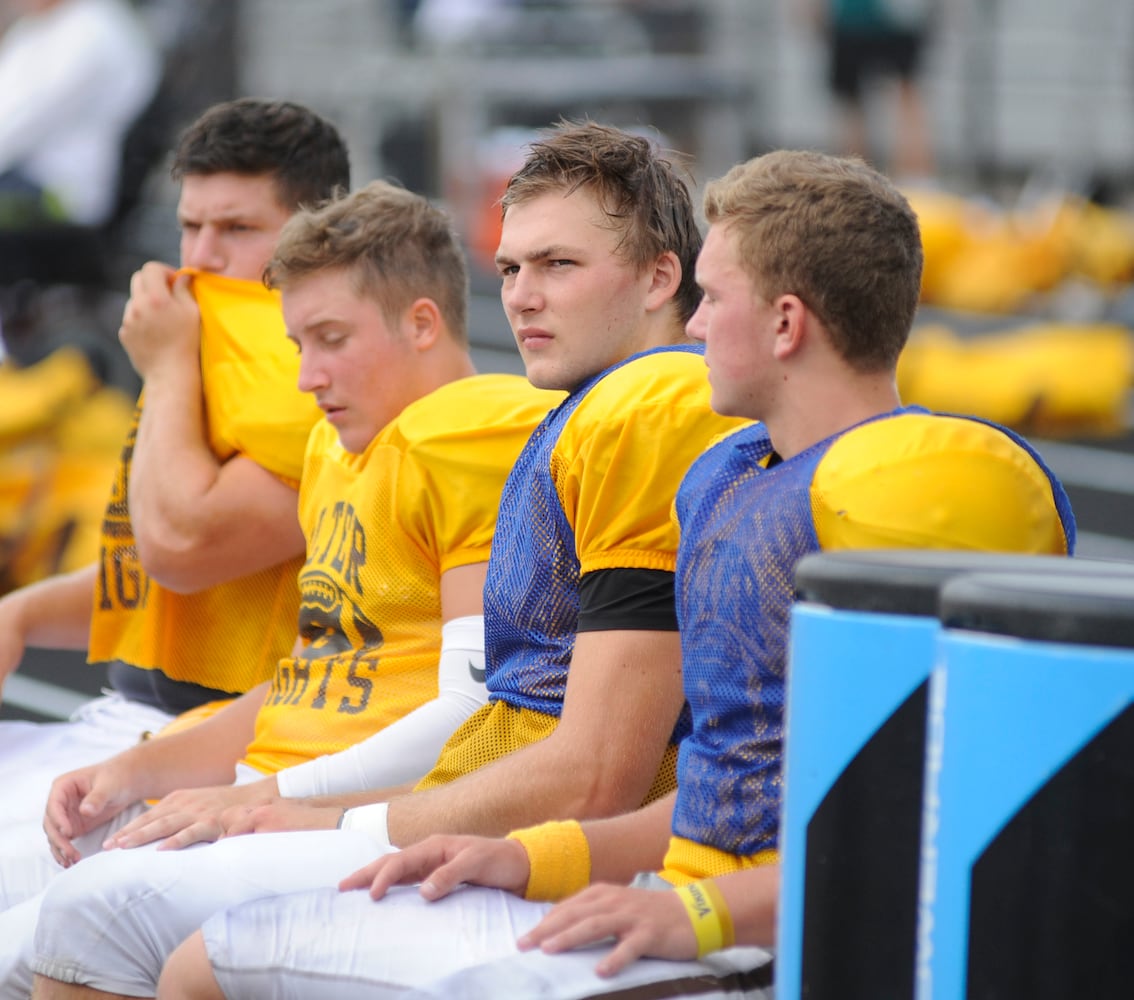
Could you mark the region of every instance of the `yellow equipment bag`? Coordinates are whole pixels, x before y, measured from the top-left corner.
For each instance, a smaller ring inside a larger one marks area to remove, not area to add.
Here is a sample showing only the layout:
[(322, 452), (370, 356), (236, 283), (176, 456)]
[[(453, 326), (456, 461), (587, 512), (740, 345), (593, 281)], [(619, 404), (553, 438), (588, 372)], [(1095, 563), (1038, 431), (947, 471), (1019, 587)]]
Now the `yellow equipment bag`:
[(1127, 397), (1134, 368), (1134, 339), (1128, 329), (1114, 324), (1052, 324), (1030, 326), (1013, 331), (961, 339), (945, 326), (931, 325), (916, 328), (898, 364), (898, 384), (903, 401), (938, 411), (979, 416), (1030, 434), (1115, 433), (1124, 427)]

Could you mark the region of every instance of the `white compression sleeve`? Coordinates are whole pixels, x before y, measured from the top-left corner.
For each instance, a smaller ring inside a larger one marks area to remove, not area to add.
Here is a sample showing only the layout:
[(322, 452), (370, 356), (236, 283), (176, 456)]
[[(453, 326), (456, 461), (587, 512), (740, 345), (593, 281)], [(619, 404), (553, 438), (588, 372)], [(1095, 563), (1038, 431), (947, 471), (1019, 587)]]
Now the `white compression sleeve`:
[(280, 794), (286, 797), (302, 797), (337, 794), (389, 787), (420, 778), (432, 767), (444, 742), (469, 716), (487, 701), (484, 679), (484, 628), (482, 616), (468, 616), (447, 621), (442, 628), (442, 645), (438, 668), (438, 697), (360, 743), (334, 754), (321, 757), (276, 773)]

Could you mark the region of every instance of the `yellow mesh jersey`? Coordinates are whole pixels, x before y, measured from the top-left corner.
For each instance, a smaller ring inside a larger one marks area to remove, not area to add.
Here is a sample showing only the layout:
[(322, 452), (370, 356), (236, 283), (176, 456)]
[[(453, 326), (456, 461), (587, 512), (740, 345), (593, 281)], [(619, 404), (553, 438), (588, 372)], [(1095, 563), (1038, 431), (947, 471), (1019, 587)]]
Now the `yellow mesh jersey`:
[(705, 878), (717, 877), (737, 871), (778, 863), (779, 855), (777, 850), (765, 850), (749, 856), (739, 856), (693, 840), (672, 835), (659, 876), (675, 886), (680, 886)]
[(506, 703), (499, 702), (484, 705), (470, 716), (446, 742), (438, 761), (428, 774), (416, 785), (415, 790), (423, 790), (441, 785), (480, 768), (516, 748), (538, 742), (554, 731), (559, 719), (555, 716), (524, 709), (514, 708)]
[[(136, 438), (138, 410), (117, 469), (101, 533), (100, 570), (95, 593), (88, 658), (93, 663), (118, 661), (142, 669), (158, 669), (170, 678), (237, 694), (270, 677), (280, 656), (290, 650), (299, 601), (295, 581), (302, 557), (192, 594), (175, 594), (148, 577), (139, 562), (128, 510), (129, 471)], [(320, 413), (309, 396), (297, 390), (298, 358), (286, 336), (278, 295), (254, 283), (195, 272), (192, 288), (201, 310), (201, 365), (209, 442), (222, 461), (240, 453), (287, 481), (298, 483), (307, 435)]]
[[(416, 787), (423, 789), (445, 783), (547, 735), (559, 719), (577, 624), (579, 579), (589, 571), (618, 568), (674, 569), (678, 530), (671, 516), (672, 501), (686, 469), (711, 439), (744, 422), (714, 414), (709, 405), (710, 390), (701, 353), (684, 349), (648, 353), (613, 369), (571, 395), (539, 429), (519, 461), (505, 491), (485, 596), (489, 705), (471, 718), (443, 748), (435, 767)], [(673, 789), (674, 759), (668, 753), (646, 802)]]
[(346, 452), (331, 424), (319, 423), (311, 435), (300, 493), (300, 518), (307, 541), (307, 559), (298, 579), (301, 593), (299, 632), (306, 645), (299, 656), (281, 659), (244, 762), (267, 773), (345, 748), (373, 734), (438, 695), (437, 673), (441, 642), (440, 578), (448, 569), (488, 560), (502, 487), (514, 461), (536, 424), (563, 395), (535, 389), (516, 375), (485, 375), (452, 382), (412, 404), (377, 435), (363, 454)]

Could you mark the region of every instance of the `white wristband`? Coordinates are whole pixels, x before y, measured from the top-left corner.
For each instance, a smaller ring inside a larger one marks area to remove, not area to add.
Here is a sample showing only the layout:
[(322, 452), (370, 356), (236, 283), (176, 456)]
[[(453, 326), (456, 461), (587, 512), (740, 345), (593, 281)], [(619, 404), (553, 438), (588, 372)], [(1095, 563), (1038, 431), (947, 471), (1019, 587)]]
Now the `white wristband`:
[(389, 839), (387, 824), (388, 802), (382, 802), (348, 809), (343, 817), (340, 825), (341, 829), (357, 830), (369, 836), (380, 848), (389, 849), (393, 846)]

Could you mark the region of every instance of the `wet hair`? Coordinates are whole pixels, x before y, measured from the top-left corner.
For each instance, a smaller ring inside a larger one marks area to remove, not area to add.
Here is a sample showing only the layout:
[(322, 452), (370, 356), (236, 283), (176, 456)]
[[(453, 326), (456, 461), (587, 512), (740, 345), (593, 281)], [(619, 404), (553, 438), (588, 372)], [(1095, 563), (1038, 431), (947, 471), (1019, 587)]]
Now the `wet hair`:
[(283, 289), (308, 275), (337, 268), (349, 272), (356, 292), (377, 302), (387, 322), (392, 325), (417, 298), (429, 298), (436, 304), (452, 336), (459, 344), (467, 344), (467, 302), (469, 283), (465, 258), (448, 215), (423, 197), (386, 181), (375, 181), (356, 191), (311, 210), (301, 210), (284, 225), (264, 275), (266, 285)]
[(751, 159), (705, 187), (704, 212), (711, 225), (724, 224), (736, 239), (742, 264), (762, 296), (770, 301), (783, 294), (796, 294), (822, 322), (839, 354), (858, 371), (881, 371), (894, 366), (908, 336), (919, 300), (923, 254), (916, 214), (892, 182), (857, 158), (832, 156), (814, 152), (781, 150)]
[(561, 121), (533, 144), (523, 165), (511, 178), (501, 199), (504, 214), (511, 206), (555, 190), (569, 194), (581, 188), (593, 193), (614, 230), (622, 235), (618, 250), (626, 261), (644, 270), (662, 254), (671, 250), (681, 263), (681, 281), (674, 301), (683, 324), (695, 310), (701, 296), (694, 279), (695, 262), (702, 240), (687, 186), (656, 144), (641, 136), (598, 123)]
[(175, 151), (170, 175), (178, 181), (188, 175), (207, 175), (228, 172), (249, 176), (267, 175), (273, 179), (279, 204), (292, 211), (301, 206), (314, 206), (350, 188), (349, 154), (345, 142), (334, 125), (303, 106), (291, 102), (241, 98), (211, 106), (182, 132)]

